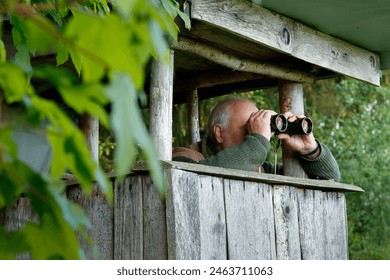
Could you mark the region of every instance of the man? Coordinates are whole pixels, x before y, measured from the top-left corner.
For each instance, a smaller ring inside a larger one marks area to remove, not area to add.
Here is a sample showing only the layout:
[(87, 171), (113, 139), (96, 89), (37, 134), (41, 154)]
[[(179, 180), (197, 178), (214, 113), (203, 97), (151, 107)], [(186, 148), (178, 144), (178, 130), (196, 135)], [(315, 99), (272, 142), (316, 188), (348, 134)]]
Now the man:
[[(270, 122), (271, 116), (278, 113), (271, 110), (258, 109), (254, 104), (249, 101), (241, 99), (228, 99), (218, 104), (212, 111), (209, 118), (207, 135), (202, 141), (193, 144), (188, 148), (176, 148), (173, 152), (173, 160), (237, 169), (269, 173), (274, 173), (274, 164), (265, 161), (270, 147), (270, 139), (273, 134), (271, 130)], [(302, 166), (310, 178), (331, 179), (338, 181), (340, 180), (340, 173), (337, 163), (329, 149), (326, 146), (315, 139), (313, 133), (306, 135), (290, 135), (283, 133), (275, 136), (283, 140), (283, 145), (294, 151), (299, 159)], [(299, 115), (292, 115), (291, 112), (284, 114), (290, 122), (305, 116)], [(278, 165), (278, 174), (283, 174), (283, 167)]]

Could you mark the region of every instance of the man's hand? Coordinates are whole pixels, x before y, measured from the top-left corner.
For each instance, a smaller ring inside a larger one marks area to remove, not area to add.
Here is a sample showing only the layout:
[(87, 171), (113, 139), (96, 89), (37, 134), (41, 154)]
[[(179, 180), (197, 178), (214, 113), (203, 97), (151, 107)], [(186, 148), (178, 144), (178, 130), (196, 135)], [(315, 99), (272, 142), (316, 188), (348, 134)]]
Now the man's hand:
[[(276, 137), (283, 140), (283, 145), (294, 151), (295, 151), (302, 155), (314, 150), (317, 148), (318, 144), (314, 137), (313, 132), (308, 135), (301, 134), (299, 135), (289, 135), (285, 133), (276, 135)], [(294, 122), (296, 119), (300, 119), (306, 117), (303, 115), (294, 115), (290, 112), (288, 112), (284, 114), (289, 122)], [(309, 156), (308, 158), (313, 159), (319, 155), (320, 151), (319, 149), (317, 152)]]
[(272, 136), (271, 128), (270, 124), (271, 116), (277, 114), (277, 113), (271, 110), (264, 110), (262, 109), (252, 113), (249, 118), (247, 124), (247, 130), (249, 134), (251, 134), (256, 133), (262, 135), (268, 139), (269, 141)]

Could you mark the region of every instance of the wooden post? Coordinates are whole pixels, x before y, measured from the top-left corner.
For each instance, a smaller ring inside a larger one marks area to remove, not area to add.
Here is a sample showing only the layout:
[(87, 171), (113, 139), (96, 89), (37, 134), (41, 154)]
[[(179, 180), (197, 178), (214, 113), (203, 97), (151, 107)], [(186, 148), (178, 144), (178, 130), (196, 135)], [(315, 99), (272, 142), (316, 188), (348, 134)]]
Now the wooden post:
[(156, 152), (160, 160), (172, 160), (172, 113), (173, 91), (173, 68), (174, 70), (173, 60), (174, 54), (171, 50), (170, 56), (170, 60), (168, 64), (166, 64), (160, 61), (153, 61), (151, 71), (150, 96), (150, 130), (151, 136), (155, 144)]
[[(279, 103), (281, 114), (289, 111), (295, 114), (304, 114), (303, 92), (303, 88), (301, 83), (292, 82), (288, 81), (279, 81)], [(301, 166), (298, 159), (295, 157), (294, 153), (282, 146), (283, 150), (283, 157), (284, 175), (295, 177), (303, 178), (307, 177), (306, 173)]]
[(187, 111), (188, 115), (187, 119), (188, 133), (188, 138), (189, 144), (191, 144), (200, 141), (199, 122), (199, 113), (198, 100), (198, 96), (197, 89), (194, 89), (187, 93)]
[(83, 133), (85, 137), (94, 160), (97, 161), (99, 160), (99, 122), (97, 118), (89, 115), (85, 114), (79, 118), (79, 126)]

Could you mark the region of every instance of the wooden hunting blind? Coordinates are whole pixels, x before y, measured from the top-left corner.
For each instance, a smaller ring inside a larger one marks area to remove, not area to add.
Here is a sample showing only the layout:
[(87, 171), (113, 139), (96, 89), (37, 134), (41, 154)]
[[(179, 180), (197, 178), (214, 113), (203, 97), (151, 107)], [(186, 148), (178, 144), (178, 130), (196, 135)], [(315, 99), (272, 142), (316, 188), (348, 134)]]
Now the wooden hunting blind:
[[(302, 84), (338, 75), (344, 75), (380, 86), (381, 70), (390, 64), (390, 43), (380, 40), (373, 29), (377, 27), (372, 21), (382, 24), (390, 18), (390, 1), (337, 1), (299, 1), (193, 0), (181, 2), (183, 9), (191, 18), (191, 30), (186, 30), (179, 21), (180, 30), (179, 39), (171, 44), (171, 60), (168, 64), (152, 61), (150, 72), (150, 131), (160, 158), (163, 162), (167, 190), (166, 201), (161, 201), (144, 165), (138, 163), (122, 185), (113, 184), (115, 203), (112, 210), (97, 189), (92, 198), (87, 200), (75, 182), (69, 184), (67, 196), (86, 210), (94, 226), (90, 233), (100, 252), (100, 259), (348, 259), (347, 218), (345, 192), (363, 190), (358, 187), (331, 181), (306, 179), (304, 172), (295, 158), (287, 151), (283, 151), (283, 160), (286, 176), (262, 174), (171, 161), (172, 149), (172, 107), (174, 102), (189, 102), (189, 131), (192, 142), (199, 139), (197, 101), (233, 92), (270, 87), (279, 87), (280, 111), (290, 110), (295, 113), (304, 113)], [(33, 217), (26, 200), (21, 198), (14, 208), (0, 216), (0, 221), (10, 230), (16, 230), (25, 220)], [(385, 10), (386, 18), (372, 11)], [(380, 32), (388, 32), (383, 25)], [(92, 132), (90, 139), (97, 139)], [(92, 258), (91, 252), (87, 251), (87, 256)]]

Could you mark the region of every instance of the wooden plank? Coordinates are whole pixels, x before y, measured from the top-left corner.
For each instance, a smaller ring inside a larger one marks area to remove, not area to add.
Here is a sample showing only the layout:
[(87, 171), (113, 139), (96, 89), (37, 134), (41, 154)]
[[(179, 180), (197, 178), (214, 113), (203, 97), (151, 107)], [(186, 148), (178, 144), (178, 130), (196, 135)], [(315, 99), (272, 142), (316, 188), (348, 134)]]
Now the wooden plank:
[(144, 241), (143, 250), (143, 260), (167, 260), (167, 238), (166, 219), (165, 204), (149, 176), (142, 176), (143, 184), (143, 243)]
[(199, 111), (198, 96), (197, 89), (192, 89), (194, 90), (187, 91), (187, 122), (188, 140), (189, 144), (195, 143), (199, 141), (200, 140), (199, 123)]
[(142, 202), (142, 178), (139, 174), (138, 176), (130, 176), (126, 178), (124, 182), (120, 184), (116, 183), (114, 187), (114, 259), (137, 260), (143, 259), (143, 215), (142, 211), (143, 207)]
[[(294, 177), (261, 173), (237, 170), (230, 169), (197, 164), (187, 163), (175, 161), (164, 161), (165, 168), (170, 168), (190, 171), (195, 173), (240, 180), (260, 182), (273, 185), (286, 185), (309, 189), (315, 189), (327, 191), (339, 191), (344, 192), (348, 191), (361, 192), (365, 192), (360, 187), (348, 184), (335, 182), (334, 180), (322, 180), (299, 178)], [(135, 171), (146, 171), (148, 168), (145, 162), (139, 162), (131, 168)]]
[(235, 71), (249, 72), (282, 79), (300, 82), (310, 82), (314, 81), (315, 76), (300, 70), (286, 68), (279, 65), (257, 59), (240, 57), (231, 53), (212, 46), (203, 42), (182, 36), (180, 36), (177, 41), (173, 43), (171, 47), (175, 50), (184, 51), (212, 61)]
[(85, 114), (79, 117), (79, 126), (84, 135), (92, 156), (95, 161), (99, 161), (99, 121), (97, 117), (92, 116), (88, 114)]
[(225, 212), (223, 192), (223, 179), (209, 176), (199, 176), (200, 185), (199, 190), (200, 225), (201, 253), (201, 259), (212, 260), (227, 260), (227, 252), (226, 231)]
[(316, 190), (297, 190), (298, 198), (298, 208), (299, 230), (301, 249), (301, 258), (304, 260), (321, 260), (325, 259), (325, 226), (323, 218), (324, 214), (323, 192)]
[[(0, 225), (7, 231), (13, 232), (18, 231), (24, 227), (28, 221), (33, 221), (37, 222), (39, 218), (32, 208), (31, 203), (29, 198), (25, 197), (20, 197), (15, 200), (13, 207), (9, 209), (0, 209)], [(17, 254), (16, 259), (27, 260), (31, 259), (31, 255), (32, 254), (28, 253)]]
[(257, 43), (287, 54), (312, 64), (380, 86), (380, 79), (381, 75), (379, 67), (379, 58), (376, 54), (357, 47), (341, 40), (320, 32), (259, 6), (253, 4), (249, 1), (219, 0), (210, 2), (206, 0), (192, 0), (191, 16), (192, 20), (197, 20), (219, 28), (232, 34), (236, 35), (237, 39), (243, 38)]
[(249, 81), (254, 80), (258, 80), (266, 77), (259, 74), (247, 72), (235, 71), (229, 70), (208, 71), (204, 71), (199, 73), (193, 73), (189, 78), (187, 73), (181, 78), (179, 77), (175, 82), (174, 92), (177, 93), (177, 92), (186, 91), (190, 88), (195, 88), (212, 87), (225, 84), (231, 84), (235, 82)]
[(344, 260), (348, 259), (348, 228), (346, 216), (346, 202), (344, 194), (340, 193), (328, 192), (330, 193), (324, 193), (324, 217), (325, 239), (325, 259), (334, 260)]
[(276, 259), (275, 236), (275, 231), (272, 200), (271, 186), (252, 182), (246, 182), (224, 179), (225, 200), (228, 248), (228, 259)]
[(170, 52), (170, 60), (168, 64), (166, 64), (160, 61), (153, 61), (152, 63), (150, 89), (150, 133), (156, 148), (158, 158), (164, 160), (172, 160), (172, 115), (173, 93), (173, 51)]
[[(79, 186), (68, 187), (66, 194), (69, 200), (77, 204), (83, 208), (85, 213), (91, 222), (92, 227), (87, 232), (94, 243), (95, 248), (88, 245), (85, 241), (81, 240), (81, 244), (85, 251), (86, 257), (88, 259), (97, 259), (106, 260), (113, 259), (113, 247), (114, 243), (113, 236), (113, 210), (111, 206), (104, 195), (100, 190), (96, 184), (93, 185), (92, 197), (87, 197)], [(96, 248), (97, 252), (94, 252)]]
[(273, 186), (273, 193), (274, 213), (275, 221), (275, 227), (276, 243), (277, 259), (282, 260), (296, 260), (301, 258), (301, 254), (299, 234), (298, 215), (297, 188), (286, 186)]
[[(304, 110), (303, 87), (302, 83), (298, 83), (287, 81), (280, 81), (279, 86), (279, 109), (282, 114), (289, 112), (296, 114), (304, 114)], [(295, 151), (293, 151), (288, 147), (282, 144), (283, 158), (283, 167), (284, 175), (289, 176), (301, 178), (307, 178), (307, 175), (300, 163)]]
[(198, 175), (194, 173), (171, 169), (171, 179), (167, 186), (167, 197), (166, 201), (167, 207), (168, 259), (184, 260), (201, 259), (200, 223), (199, 200), (199, 186)]

